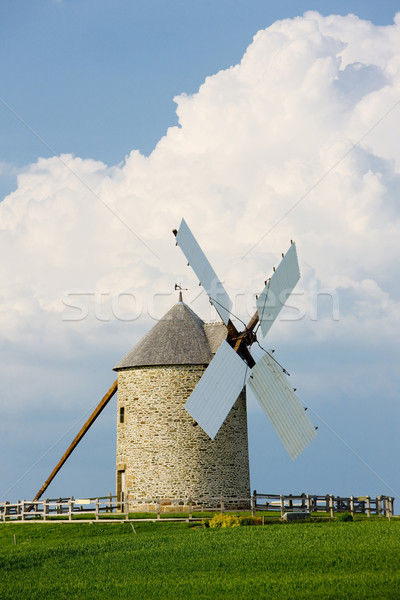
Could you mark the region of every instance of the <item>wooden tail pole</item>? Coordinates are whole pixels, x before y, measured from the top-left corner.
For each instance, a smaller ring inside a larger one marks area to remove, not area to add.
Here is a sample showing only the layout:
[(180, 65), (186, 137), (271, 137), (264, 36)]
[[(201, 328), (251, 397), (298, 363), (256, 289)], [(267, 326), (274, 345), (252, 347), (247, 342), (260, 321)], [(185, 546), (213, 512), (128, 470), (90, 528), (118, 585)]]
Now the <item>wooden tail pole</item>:
[(73, 451), (97, 418), (113, 396), (117, 390), (117, 379), (109, 389), (96, 408), (72, 442), (45, 482), (36, 495), (33, 500), (34, 502), (40, 499), (40, 498)]

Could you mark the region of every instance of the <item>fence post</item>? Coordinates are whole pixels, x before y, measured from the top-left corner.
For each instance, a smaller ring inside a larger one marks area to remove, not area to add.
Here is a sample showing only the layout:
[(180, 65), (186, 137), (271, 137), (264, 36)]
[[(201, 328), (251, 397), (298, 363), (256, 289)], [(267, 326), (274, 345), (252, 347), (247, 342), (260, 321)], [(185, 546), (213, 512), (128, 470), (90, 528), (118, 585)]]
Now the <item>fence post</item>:
[(109, 510), (112, 514), (113, 510), (113, 505), (112, 501), (113, 497), (112, 496), (112, 492), (110, 492), (109, 495), (109, 500), (110, 504), (109, 506)]
[(192, 504), (192, 500), (190, 497), (188, 501), (188, 506), (189, 510), (188, 515), (189, 520), (193, 519), (192, 518), (192, 510), (193, 512)]
[(306, 508), (308, 512), (311, 512), (311, 503), (310, 494), (306, 494)]
[(99, 518), (99, 500), (97, 497), (95, 500), (95, 519), (98, 520)]
[(385, 505), (385, 514), (386, 518), (390, 518), (391, 517), (390, 504), (390, 498), (386, 496), (384, 501)]
[(4, 504), (4, 513), (3, 520), (6, 521), (6, 518), (9, 511), (8, 505), (10, 504), (9, 501), (6, 501)]
[(354, 496), (350, 496), (350, 511), (352, 516), (354, 517)]
[(256, 507), (256, 499), (254, 495), (254, 493), (251, 497), (251, 509), (252, 517), (255, 517)]
[(25, 519), (25, 501), (26, 500), (22, 501), (22, 521), (26, 520)]
[(367, 517), (370, 517), (371, 515), (371, 500), (370, 496), (366, 496), (366, 509)]
[(377, 496), (376, 499), (376, 514), (380, 517), (382, 516), (381, 503), (381, 496)]
[(329, 508), (330, 516), (333, 520), (334, 516), (334, 497), (335, 496), (331, 495), (329, 497)]
[(73, 498), (71, 497), (68, 502), (68, 519), (71, 520), (72, 520), (73, 505), (74, 505)]
[(390, 497), (389, 499), (390, 503), (390, 516), (393, 517), (394, 515), (394, 497)]
[(48, 505), (49, 501), (47, 498), (43, 503), (43, 520), (47, 520), (48, 511), (49, 509)]
[(285, 511), (285, 499), (283, 495), (281, 493), (280, 498), (280, 504), (281, 518), (284, 515)]
[(224, 500), (222, 496), (221, 495), (220, 506), (220, 511), (222, 515), (224, 512)]
[(160, 499), (158, 496), (156, 499), (156, 507), (157, 519), (158, 519), (162, 518), (160, 516), (161, 510)]

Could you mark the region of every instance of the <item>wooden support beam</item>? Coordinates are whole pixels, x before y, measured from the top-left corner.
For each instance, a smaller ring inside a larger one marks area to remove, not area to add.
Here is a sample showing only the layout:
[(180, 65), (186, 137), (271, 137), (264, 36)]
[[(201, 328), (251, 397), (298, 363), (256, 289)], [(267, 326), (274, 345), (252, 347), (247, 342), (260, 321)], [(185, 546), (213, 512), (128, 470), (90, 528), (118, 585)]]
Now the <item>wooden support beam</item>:
[[(102, 399), (74, 439), (49, 476), (32, 501), (38, 501), (42, 495), (78, 444), (113, 396), (117, 390), (117, 381), (116, 379)], [(28, 510), (32, 508), (30, 506)]]
[(246, 330), (242, 334), (238, 331), (230, 319), (227, 325), (228, 332), (228, 336), (227, 340), (236, 352), (246, 361), (250, 368), (251, 368), (256, 364), (247, 346), (246, 342), (246, 338), (242, 336), (246, 335)]
[(259, 314), (257, 309), (255, 313), (249, 322), (247, 326), (245, 331), (248, 332), (252, 332), (259, 321)]

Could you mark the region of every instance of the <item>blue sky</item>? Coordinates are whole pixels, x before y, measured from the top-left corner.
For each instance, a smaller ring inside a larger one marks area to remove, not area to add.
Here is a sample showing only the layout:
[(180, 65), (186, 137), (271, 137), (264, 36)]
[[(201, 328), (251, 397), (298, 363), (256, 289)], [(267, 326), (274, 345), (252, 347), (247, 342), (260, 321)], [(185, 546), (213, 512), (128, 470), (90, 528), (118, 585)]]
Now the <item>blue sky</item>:
[[(79, 156), (103, 160), (108, 164), (118, 164), (134, 147), (147, 155), (170, 126), (176, 124), (174, 96), (183, 92), (194, 93), (207, 76), (238, 62), (257, 31), (280, 19), (300, 15), (307, 10), (318, 10), (322, 15), (354, 13), (378, 25), (391, 23), (396, 10), (396, 2), (335, 1), (317, 2), (272, 2), (265, 0), (170, 1), (150, 0), (145, 2), (115, 1), (63, 1), (39, 0), (35, 3), (24, 1), (3, 3), (1, 25), (2, 50), (1, 75), (3, 98), (57, 153), (71, 152)], [(0, 160), (21, 166), (41, 156), (50, 156), (50, 151), (2, 106), (0, 114), (1, 141)]]
[[(4, 3), (1, 10), (0, 177), (2, 267), (0, 271), (2, 331), (0, 340), (3, 418), (0, 448), (0, 496), (31, 498), (79, 427), (78, 419), (94, 406), (112, 382), (112, 368), (175, 299), (154, 300), (154, 294), (172, 290), (175, 279), (186, 281), (194, 308), (205, 319), (211, 318), (206, 305), (195, 302), (197, 283), (186, 271), (169, 235), (185, 214), (218, 273), (227, 278), (233, 296), (244, 288), (254, 294), (291, 236), (296, 235), (303, 277), (301, 304), (309, 316), (315, 289), (327, 289), (340, 296), (340, 320), (331, 319), (329, 301), (321, 318), (275, 324), (270, 340), (291, 372), (320, 429), (317, 441), (292, 465), (252, 403), (250, 409), (252, 487), (267, 492), (394, 494), (400, 487), (393, 463), (400, 415), (398, 405), (398, 307), (400, 291), (393, 275), (396, 268), (393, 228), (398, 220), (399, 158), (395, 143), (397, 127), (395, 72), (394, 44), (389, 31), (342, 21), (320, 22), (322, 41), (292, 21), (251, 43), (258, 31), (313, 10), (323, 15), (353, 13), (377, 26), (391, 25), (398, 6), (393, 2), (354, 2), (170, 1), (41, 1)], [(92, 495), (113, 491), (115, 455), (115, 405), (113, 401), (52, 485), (50, 495)], [(111, 295), (126, 289), (134, 290), (138, 305), (152, 295), (154, 306), (133, 322), (96, 318), (94, 292), (101, 288)], [(61, 300), (73, 290), (86, 294), (94, 301), (84, 322), (66, 322)], [(128, 231), (122, 231), (97, 200), (100, 196), (163, 259), (158, 261)], [(261, 221), (276, 223), (302, 193), (308, 198), (265, 239)], [(334, 55), (348, 63), (328, 90), (321, 83), (335, 64)], [(329, 37), (345, 40), (353, 26), (355, 39), (347, 54), (330, 46)], [(261, 92), (259, 82), (271, 47), (277, 56)], [(98, 196), (86, 194), (70, 174), (76, 173)], [(293, 81), (303, 65), (307, 78), (299, 82), (299, 103)], [(324, 179), (328, 170), (338, 162), (341, 176)], [(262, 241), (242, 262), (237, 258), (250, 251), (255, 237)], [(253, 116), (241, 123), (241, 102)], [(279, 112), (279, 102), (285, 103), (289, 125)], [(294, 41), (290, 48), (276, 38), (281, 34)], [(240, 63), (246, 51), (247, 61), (238, 72), (229, 68)], [(322, 178), (317, 198), (309, 191)], [(229, 227), (239, 242), (232, 251)], [(377, 93), (376, 103), (368, 104), (369, 91)], [(58, 444), (31, 470), (32, 465), (54, 445)], [(36, 161), (63, 154), (71, 158)], [(332, 58), (315, 76), (324, 57)], [(358, 148), (347, 157), (349, 141)], [(315, 109), (315, 125), (307, 120)]]

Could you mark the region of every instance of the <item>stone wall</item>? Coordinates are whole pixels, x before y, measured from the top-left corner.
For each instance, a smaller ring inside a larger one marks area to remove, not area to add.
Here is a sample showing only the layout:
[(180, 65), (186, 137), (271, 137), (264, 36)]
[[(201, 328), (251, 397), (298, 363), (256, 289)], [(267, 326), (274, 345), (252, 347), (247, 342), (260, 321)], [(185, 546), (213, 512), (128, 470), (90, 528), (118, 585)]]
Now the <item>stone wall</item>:
[(122, 406), (124, 410), (124, 424), (118, 421), (117, 434), (117, 483), (120, 478), (118, 472), (125, 471), (127, 498), (183, 498), (232, 497), (249, 498), (250, 492), (246, 407), (245, 391), (238, 399), (214, 440), (210, 439), (199, 426), (193, 426), (194, 421), (184, 408), (185, 403), (207, 366), (197, 366), (137, 367), (121, 370), (118, 374), (118, 416)]

